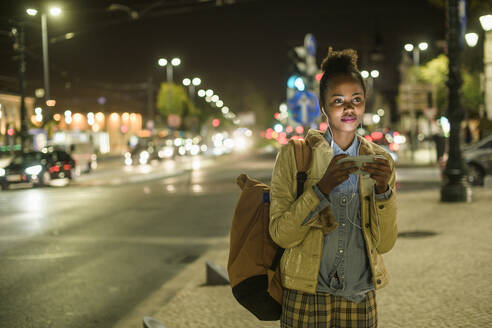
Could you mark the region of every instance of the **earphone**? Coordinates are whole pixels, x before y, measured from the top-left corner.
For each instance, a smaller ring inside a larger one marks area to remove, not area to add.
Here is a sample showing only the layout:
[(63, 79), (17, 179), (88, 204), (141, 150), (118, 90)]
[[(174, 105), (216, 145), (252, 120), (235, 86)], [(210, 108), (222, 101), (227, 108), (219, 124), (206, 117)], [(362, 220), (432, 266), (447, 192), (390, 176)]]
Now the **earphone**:
[[(375, 193), (374, 186), (373, 184), (372, 197), (372, 203), (375, 215), (376, 224), (378, 231), (375, 248), (379, 246), (381, 238), (380, 222), (378, 213), (376, 208), (375, 199)], [(326, 118), (326, 119), (331, 136), (330, 146), (333, 150), (334, 140), (333, 135), (329, 122), (328, 117), (325, 111), (323, 106), (322, 105), (321, 110), (322, 112)], [(353, 225), (361, 230), (362, 230), (362, 227), (351, 221), (350, 218), (348, 214), (348, 206), (352, 201), (355, 196), (355, 193), (352, 193), (352, 197), (351, 198), (348, 202), (346, 208), (346, 216), (349, 222)], [(357, 151), (357, 154), (359, 154), (360, 144), (359, 142), (359, 147)], [(362, 121), (361, 124), (361, 129), (362, 127)], [(351, 183), (352, 187), (355, 187), (352, 185)], [(357, 130), (356, 133), (357, 135)], [(356, 188), (351, 188), (354, 189)]]

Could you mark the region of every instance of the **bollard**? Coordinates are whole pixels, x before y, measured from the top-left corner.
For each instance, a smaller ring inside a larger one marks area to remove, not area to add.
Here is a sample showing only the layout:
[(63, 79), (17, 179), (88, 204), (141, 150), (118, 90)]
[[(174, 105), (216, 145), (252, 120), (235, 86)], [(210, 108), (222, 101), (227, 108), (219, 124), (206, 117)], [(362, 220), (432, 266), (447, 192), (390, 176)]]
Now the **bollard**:
[(167, 328), (167, 326), (166, 326), (159, 321), (151, 317), (147, 316), (143, 318), (143, 328)]
[(230, 283), (228, 277), (228, 275), (226, 271), (223, 267), (212, 262), (213, 261), (206, 260), (206, 285), (227, 285)]

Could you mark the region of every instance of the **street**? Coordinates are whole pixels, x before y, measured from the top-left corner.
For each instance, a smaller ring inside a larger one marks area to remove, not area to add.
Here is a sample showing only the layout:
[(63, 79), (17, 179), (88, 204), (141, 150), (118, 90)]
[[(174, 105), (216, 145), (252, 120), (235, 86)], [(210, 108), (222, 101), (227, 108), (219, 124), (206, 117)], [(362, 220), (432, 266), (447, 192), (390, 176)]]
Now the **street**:
[(111, 186), (90, 186), (105, 180), (111, 182), (111, 175), (96, 172), (92, 180), (84, 176), (73, 185), (61, 188), (50, 188), (11, 190), (0, 193), (1, 214), (0, 251), (0, 318), (4, 327), (109, 327), (134, 306), (186, 265), (194, 260), (216, 240), (228, 234), (231, 210), (239, 191), (232, 182), (239, 169), (227, 168), (228, 160), (220, 165), (206, 170), (138, 183), (128, 183)]
[[(107, 165), (65, 187), (11, 190), (0, 193), (0, 205), (2, 210), (0, 240), (0, 319), (4, 327), (111, 327), (162, 285), (199, 257), (212, 246), (227, 239), (233, 210), (240, 191), (234, 182), (236, 176), (243, 172), (268, 182), (274, 159), (273, 155), (230, 155), (214, 160), (201, 160), (206, 165), (198, 166), (184, 160), (166, 171), (164, 163), (139, 175), (134, 172), (125, 176), (125, 170), (117, 164)], [(416, 188), (439, 189), (439, 174), (436, 168), (403, 168), (398, 170), (401, 191), (411, 192)]]

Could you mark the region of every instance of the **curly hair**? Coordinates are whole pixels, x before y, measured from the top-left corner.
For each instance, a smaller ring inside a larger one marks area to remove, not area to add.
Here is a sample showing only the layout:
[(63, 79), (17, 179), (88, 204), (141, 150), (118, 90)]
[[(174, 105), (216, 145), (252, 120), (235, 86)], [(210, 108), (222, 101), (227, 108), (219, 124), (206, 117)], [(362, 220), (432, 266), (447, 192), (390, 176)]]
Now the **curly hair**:
[(335, 76), (340, 75), (349, 75), (355, 78), (360, 82), (365, 95), (366, 93), (366, 87), (365, 82), (360, 73), (357, 67), (357, 62), (358, 56), (356, 51), (352, 49), (346, 49), (339, 51), (335, 51), (329, 46), (328, 54), (326, 58), (322, 61), (321, 68), (323, 72), (323, 75), (320, 81), (320, 90), (319, 101), (324, 108), (324, 95), (328, 86), (329, 80)]

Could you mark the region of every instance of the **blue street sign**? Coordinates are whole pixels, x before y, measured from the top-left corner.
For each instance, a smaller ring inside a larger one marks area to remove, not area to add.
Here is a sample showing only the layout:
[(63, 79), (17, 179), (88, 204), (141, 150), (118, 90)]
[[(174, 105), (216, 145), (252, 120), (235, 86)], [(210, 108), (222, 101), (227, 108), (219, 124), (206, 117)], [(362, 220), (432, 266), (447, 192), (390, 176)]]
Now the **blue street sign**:
[(314, 93), (307, 91), (298, 91), (293, 97), (289, 99), (288, 103), (288, 107), (292, 117), (294, 121), (301, 124), (306, 125), (313, 123), (320, 114), (320, 110), (317, 97)]
[(316, 41), (315, 37), (311, 34), (306, 34), (304, 41), (304, 46), (306, 50), (309, 55), (314, 56), (316, 55)]

